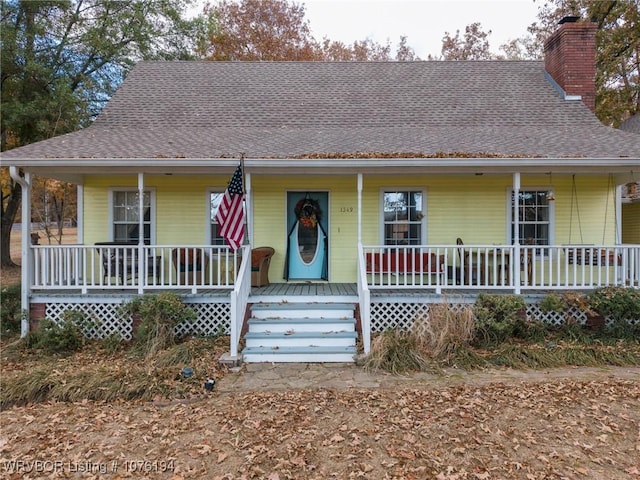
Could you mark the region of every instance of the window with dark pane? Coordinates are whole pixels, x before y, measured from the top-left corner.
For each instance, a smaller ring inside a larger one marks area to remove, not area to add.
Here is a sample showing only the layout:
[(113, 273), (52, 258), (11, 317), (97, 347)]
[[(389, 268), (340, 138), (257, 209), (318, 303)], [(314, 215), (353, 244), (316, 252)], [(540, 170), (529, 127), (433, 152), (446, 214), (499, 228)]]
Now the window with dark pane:
[(383, 193), (384, 237), (384, 245), (420, 245), (422, 242), (422, 225), (423, 195), (421, 191), (387, 191)]
[[(137, 243), (139, 240), (140, 217), (139, 210), (139, 191), (129, 190), (131, 191), (115, 191), (113, 194), (113, 237), (115, 242), (132, 242)], [(143, 242), (147, 245), (151, 243), (151, 197), (150, 192), (145, 191), (143, 195)]]
[[(519, 195), (518, 209), (519, 233), (520, 243), (524, 245), (550, 245), (550, 206), (548, 198), (548, 191), (524, 190), (520, 190)], [(511, 235), (511, 243), (513, 243), (515, 223), (512, 218), (510, 233)], [(512, 193), (512, 208), (513, 206), (514, 196)]]

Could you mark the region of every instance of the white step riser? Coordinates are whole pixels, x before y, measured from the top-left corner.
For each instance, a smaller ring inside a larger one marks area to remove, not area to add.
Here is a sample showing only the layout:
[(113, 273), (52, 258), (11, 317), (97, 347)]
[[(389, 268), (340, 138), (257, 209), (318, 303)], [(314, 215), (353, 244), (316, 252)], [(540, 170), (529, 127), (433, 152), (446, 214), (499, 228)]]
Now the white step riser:
[(251, 354), (244, 354), (242, 359), (246, 362), (251, 363), (321, 363), (354, 363), (354, 355), (350, 354), (301, 354), (259, 354), (255, 355)]
[(322, 333), (329, 332), (341, 332), (346, 331), (350, 332), (355, 331), (355, 322), (353, 321), (333, 322), (303, 322), (305, 321), (293, 322), (259, 321), (259, 322), (250, 321), (248, 331), (257, 333), (270, 332), (286, 333), (291, 331), (296, 332), (318, 332)]
[(243, 360), (250, 363), (270, 362), (277, 363), (333, 362), (337, 363), (353, 362), (356, 351), (356, 341), (354, 305), (342, 303), (282, 303), (255, 303), (251, 309), (251, 318), (248, 322), (248, 333), (245, 337), (246, 346), (243, 351)]
[(294, 309), (262, 308), (264, 309), (252, 309), (252, 316), (256, 318), (326, 318), (335, 319), (352, 318), (354, 315), (353, 309), (308, 310), (304, 308)]
[(313, 346), (324, 347), (347, 347), (356, 345), (355, 338), (334, 338), (330, 337), (304, 338), (297, 338), (293, 337), (285, 340), (278, 338), (257, 338), (259, 339), (246, 338), (246, 347), (309, 347)]

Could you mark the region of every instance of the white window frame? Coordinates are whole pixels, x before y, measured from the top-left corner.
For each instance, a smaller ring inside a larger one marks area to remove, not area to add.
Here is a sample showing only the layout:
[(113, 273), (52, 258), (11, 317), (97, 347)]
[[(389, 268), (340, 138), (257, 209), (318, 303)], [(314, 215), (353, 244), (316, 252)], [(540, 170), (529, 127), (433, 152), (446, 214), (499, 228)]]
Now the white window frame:
[[(112, 187), (109, 189), (108, 200), (108, 217), (109, 233), (108, 235), (109, 241), (114, 241), (114, 197), (116, 193), (123, 192), (138, 192), (138, 189), (134, 187)], [(155, 246), (156, 242), (156, 193), (155, 188), (145, 188), (143, 192), (148, 192), (150, 196), (150, 244)]]
[[(419, 245), (426, 245), (427, 237), (427, 189), (423, 187), (409, 186), (405, 186), (401, 187), (384, 187), (380, 188), (379, 197), (379, 241), (380, 245), (386, 245), (385, 230), (386, 222), (384, 212), (384, 197), (386, 193), (403, 192), (420, 192), (422, 195), (422, 207), (421, 211), (422, 217), (418, 222), (407, 222), (416, 225), (420, 225), (421, 232), (420, 233)], [(389, 246), (395, 246), (393, 244), (389, 244)], [(404, 244), (394, 244), (400, 246)], [(405, 246), (411, 246), (409, 243)]]
[[(514, 188), (508, 188), (506, 196), (507, 212), (506, 244), (511, 245), (515, 242), (512, 236), (514, 206), (512, 203), (512, 199), (514, 192)], [(548, 224), (548, 241), (547, 246), (553, 245), (555, 242), (555, 201), (548, 201), (548, 211), (549, 215)], [(555, 194), (554, 189), (547, 186), (526, 186), (519, 189), (519, 193), (526, 192), (544, 192), (553, 195)], [(518, 238), (521, 245), (525, 245), (525, 238)], [(525, 222), (519, 221), (520, 226), (529, 222)]]

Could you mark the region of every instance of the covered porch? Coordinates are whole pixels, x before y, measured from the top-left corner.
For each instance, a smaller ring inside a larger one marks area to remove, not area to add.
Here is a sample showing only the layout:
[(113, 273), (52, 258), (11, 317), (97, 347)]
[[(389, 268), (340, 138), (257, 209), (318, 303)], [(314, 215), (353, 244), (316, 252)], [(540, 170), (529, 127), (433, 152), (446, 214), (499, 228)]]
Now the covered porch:
[[(110, 171), (89, 169), (77, 178), (80, 192), (91, 190), (91, 195), (80, 195), (94, 210), (85, 207), (78, 226), (78, 245), (33, 245), (29, 244), (30, 174), (13, 176), (23, 184), (22, 305), (32, 319), (57, 314), (75, 305), (83, 305), (89, 315), (108, 318), (110, 324), (119, 325), (114, 312), (118, 304), (132, 296), (169, 291), (181, 295), (185, 302), (195, 305), (204, 328), (197, 330), (185, 325), (183, 332), (224, 333), (230, 336), (230, 357), (237, 357), (250, 305), (261, 301), (261, 290), (251, 287), (251, 246), (274, 246), (278, 258), (271, 268), (271, 289), (281, 288), (278, 301), (347, 301), (356, 305), (363, 350), (369, 352), (372, 333), (412, 319), (423, 303), (444, 301), (453, 297), (469, 304), (482, 292), (540, 296), (551, 291), (588, 290), (606, 286), (640, 287), (640, 244), (620, 244), (619, 183), (627, 180), (632, 162), (625, 158), (600, 162), (571, 159), (518, 159), (517, 172), (511, 158), (397, 158), (389, 168), (387, 159), (308, 159), (296, 160), (245, 158), (247, 244), (234, 253), (227, 246), (208, 243), (203, 231), (213, 231), (214, 224), (209, 224), (211, 185), (223, 186), (236, 159), (212, 169), (202, 162), (173, 170), (156, 166), (140, 171), (118, 164)], [(329, 200), (323, 213), (329, 218), (329, 281), (312, 279), (308, 284), (328, 289), (327, 294), (301, 295), (305, 283), (281, 281), (285, 240), (286, 193), (300, 189), (302, 180), (306, 190), (328, 192)], [(126, 205), (135, 214), (131, 227), (146, 234), (133, 243), (113, 241), (109, 213), (88, 215), (106, 203), (115, 185), (126, 185), (135, 200)], [(571, 230), (581, 219), (573, 218), (576, 168), (593, 193), (586, 197), (594, 221), (589, 225), (587, 242), (602, 237), (602, 243), (572, 242)], [(387, 219), (387, 200), (399, 192), (422, 200), (395, 211), (408, 210), (408, 217)], [(545, 222), (545, 236), (533, 235), (538, 244), (528, 244), (528, 227), (537, 229), (542, 212), (556, 210), (557, 223)], [(536, 216), (532, 221), (520, 212), (526, 207), (522, 191), (532, 191), (547, 203), (532, 209)], [(350, 285), (344, 297), (332, 295), (337, 285)], [(414, 233), (400, 239), (396, 226), (405, 226)], [(114, 326), (111, 331), (131, 333), (131, 327)], [(29, 318), (24, 318), (23, 334), (29, 329)], [(464, 237), (465, 243), (456, 244), (457, 235)], [(289, 284), (296, 287), (294, 292), (286, 292)], [(550, 191), (558, 200), (545, 198)], [(527, 229), (520, 223), (528, 219)]]

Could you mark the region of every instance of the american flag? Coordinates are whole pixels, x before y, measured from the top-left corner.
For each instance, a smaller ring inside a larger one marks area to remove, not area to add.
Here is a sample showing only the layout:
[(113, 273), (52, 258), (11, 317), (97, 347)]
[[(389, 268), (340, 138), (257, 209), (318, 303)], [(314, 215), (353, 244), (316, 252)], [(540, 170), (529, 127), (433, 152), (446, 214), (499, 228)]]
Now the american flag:
[(242, 245), (245, 231), (245, 215), (243, 205), (244, 192), (243, 189), (243, 179), (242, 164), (240, 164), (235, 171), (225, 191), (221, 202), (215, 217), (220, 229), (219, 234), (223, 236), (233, 251), (238, 249)]

